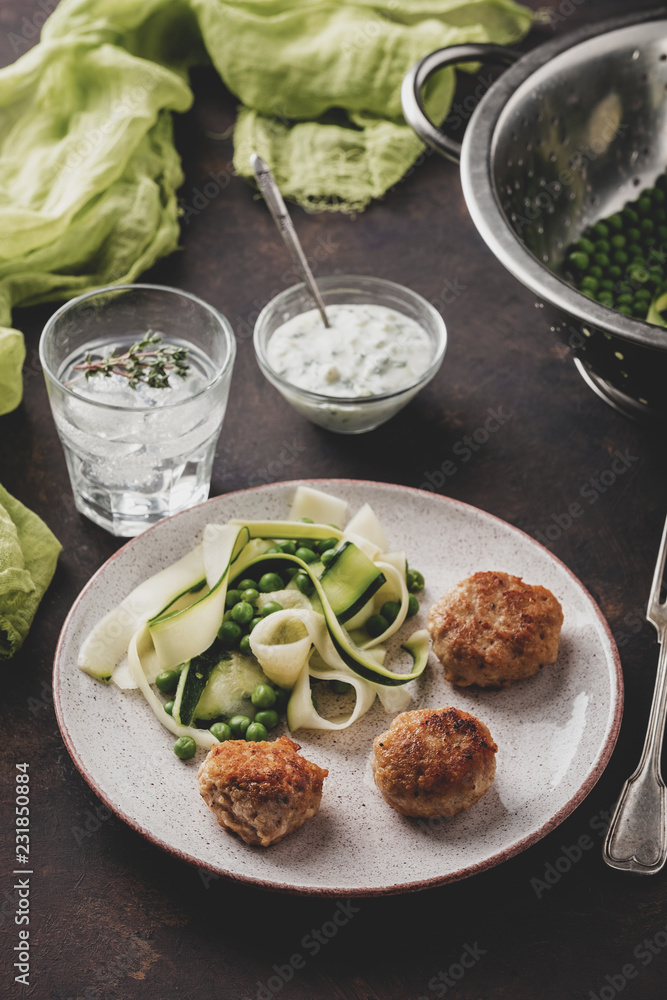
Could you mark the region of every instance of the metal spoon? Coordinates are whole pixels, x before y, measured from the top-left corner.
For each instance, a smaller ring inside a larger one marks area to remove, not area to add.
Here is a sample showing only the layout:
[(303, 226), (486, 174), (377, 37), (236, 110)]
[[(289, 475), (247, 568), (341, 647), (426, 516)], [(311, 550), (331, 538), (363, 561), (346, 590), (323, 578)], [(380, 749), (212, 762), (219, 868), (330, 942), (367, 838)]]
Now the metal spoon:
[(330, 324), (326, 314), (324, 303), (284, 202), (274, 178), (268, 166), (257, 153), (252, 153), (250, 160), (258, 185), (279, 231), (288, 249), (296, 267), (312, 296), (321, 315), (325, 327), (329, 328)]
[(642, 756), (636, 770), (624, 784), (609, 827), (603, 849), (603, 857), (608, 866), (640, 874), (654, 874), (661, 870), (667, 859), (667, 833), (666, 790), (659, 766), (667, 711), (667, 604), (660, 601), (662, 583), (667, 553), (667, 520), (655, 568), (646, 617), (657, 629), (660, 646), (660, 652), (652, 705)]

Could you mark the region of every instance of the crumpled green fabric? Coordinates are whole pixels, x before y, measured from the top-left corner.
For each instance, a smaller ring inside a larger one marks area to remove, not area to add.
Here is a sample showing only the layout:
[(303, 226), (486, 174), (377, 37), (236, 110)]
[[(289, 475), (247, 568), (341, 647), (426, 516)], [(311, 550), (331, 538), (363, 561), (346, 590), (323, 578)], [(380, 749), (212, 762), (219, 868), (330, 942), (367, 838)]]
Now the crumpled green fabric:
[[(184, 178), (173, 142), (171, 112), (185, 112), (193, 101), (187, 74), (193, 65), (212, 61), (227, 86), (242, 102), (235, 137), (235, 168), (249, 177), (248, 154), (256, 149), (273, 168), (284, 194), (308, 208), (360, 210), (398, 181), (424, 148), (401, 118), (399, 92), (403, 74), (422, 55), (444, 45), (470, 40), (509, 44), (526, 34), (533, 13), (509, 0), (267, 0), (63, 0), (43, 28), (40, 43), (0, 73), (0, 414), (19, 401), (16, 332), (10, 329), (12, 308), (66, 298), (104, 284), (133, 280), (160, 257), (176, 249), (179, 237), (177, 190)], [(429, 110), (442, 120), (452, 99), (454, 70), (445, 70), (430, 89)]]
[(7, 659), (14, 655), (25, 640), (40, 602), (54, 574), (61, 545), (41, 519), (12, 496), (0, 484), (0, 659)]

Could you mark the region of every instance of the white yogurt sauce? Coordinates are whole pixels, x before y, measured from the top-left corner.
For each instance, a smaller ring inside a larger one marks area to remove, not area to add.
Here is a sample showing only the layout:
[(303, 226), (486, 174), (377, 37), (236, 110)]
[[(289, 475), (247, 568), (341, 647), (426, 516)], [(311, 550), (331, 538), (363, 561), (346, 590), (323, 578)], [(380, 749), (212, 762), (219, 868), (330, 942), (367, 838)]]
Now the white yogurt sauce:
[(428, 367), (432, 359), (432, 346), (428, 334), (416, 321), (393, 309), (378, 304), (334, 304), (326, 307), (330, 328), (326, 328), (316, 308), (293, 317), (275, 330), (268, 343), (267, 358), (273, 370), (296, 387), (341, 398), (368, 397), (398, 391), (412, 384)]

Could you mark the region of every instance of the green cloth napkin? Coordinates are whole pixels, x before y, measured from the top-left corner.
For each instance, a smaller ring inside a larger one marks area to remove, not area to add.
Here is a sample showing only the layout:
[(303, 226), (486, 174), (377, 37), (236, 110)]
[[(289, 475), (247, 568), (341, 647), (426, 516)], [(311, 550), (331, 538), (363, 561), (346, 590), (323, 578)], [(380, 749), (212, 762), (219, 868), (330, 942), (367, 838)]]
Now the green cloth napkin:
[[(424, 148), (401, 118), (400, 86), (404, 73), (418, 58), (438, 47), (464, 41), (489, 41), (509, 45), (524, 35), (532, 23), (533, 13), (509, 0), (123, 0), (63, 0), (43, 28), (41, 42), (0, 74), (0, 414), (20, 401), (18, 333), (10, 328), (12, 307), (68, 298), (102, 284), (133, 280), (160, 257), (176, 249), (179, 235), (177, 190), (184, 179), (172, 138), (172, 112), (185, 112), (193, 101), (187, 74), (192, 65), (212, 62), (227, 86), (242, 102), (235, 137), (235, 168), (250, 177), (249, 153), (256, 149), (272, 167), (284, 194), (308, 208), (360, 210), (398, 181)], [(443, 70), (429, 91), (429, 111), (441, 121), (452, 101), (454, 70)]]
[(20, 648), (28, 633), (38, 606), (54, 574), (61, 545), (49, 529), (39, 517), (14, 498), (0, 484), (0, 659), (10, 658)]

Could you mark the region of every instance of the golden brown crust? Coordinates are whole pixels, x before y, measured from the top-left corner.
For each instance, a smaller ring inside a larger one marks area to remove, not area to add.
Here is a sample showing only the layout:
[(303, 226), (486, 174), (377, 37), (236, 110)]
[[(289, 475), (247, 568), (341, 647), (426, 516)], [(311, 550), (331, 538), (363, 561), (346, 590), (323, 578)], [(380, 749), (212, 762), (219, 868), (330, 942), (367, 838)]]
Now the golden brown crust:
[(274, 741), (252, 742), (233, 740), (217, 744), (213, 747), (199, 769), (198, 778), (201, 794), (223, 827), (236, 833), (247, 843), (268, 846), (278, 842), (317, 813), (320, 805), (323, 781), (329, 772), (299, 755), (299, 744), (284, 736)]
[(372, 765), (376, 783), (386, 801), (402, 815), (418, 817), (451, 816), (469, 807), (483, 795), (494, 780), (496, 764), (495, 759), (497, 748), (485, 724), (469, 713), (451, 707), (427, 709), (403, 712), (394, 719), (389, 729), (374, 740)]
[(527, 584), (519, 577), (501, 572), (478, 572), (459, 583), (434, 603), (428, 614), (427, 625), (436, 655), (444, 666), (446, 679), (459, 686), (506, 687), (514, 681), (533, 675), (543, 666), (554, 663), (557, 659), (563, 615), (561, 605), (555, 596), (546, 588)]

